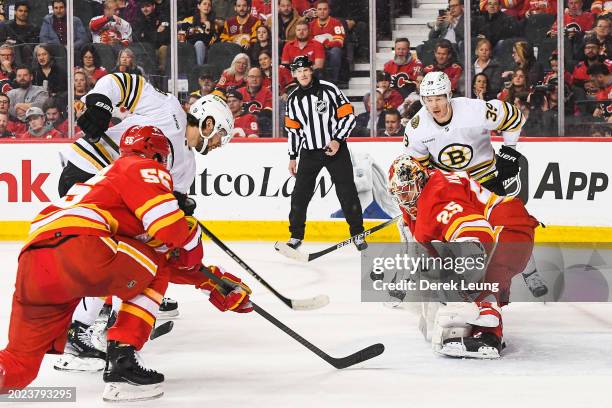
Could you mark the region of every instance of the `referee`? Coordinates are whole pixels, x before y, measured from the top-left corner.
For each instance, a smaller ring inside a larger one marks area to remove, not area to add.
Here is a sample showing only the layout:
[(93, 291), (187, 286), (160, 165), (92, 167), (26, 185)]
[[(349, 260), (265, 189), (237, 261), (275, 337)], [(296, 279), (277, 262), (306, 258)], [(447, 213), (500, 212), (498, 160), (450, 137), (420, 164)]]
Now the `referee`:
[[(318, 79), (313, 76), (312, 62), (305, 56), (297, 56), (291, 65), (292, 76), (296, 79), (299, 85), (289, 96), (286, 104), (285, 127), (288, 133), (289, 155), (290, 159), (288, 168), (291, 175), (297, 177), (291, 199), (291, 207), (289, 218), (291, 238), (286, 244), (295, 249), (301, 245), (305, 232), (305, 224), (308, 205), (314, 194), (316, 178), (323, 167), (327, 169), (336, 188), (336, 192), (352, 236), (364, 232), (362, 211), (354, 180), (350, 153), (345, 140), (356, 124), (352, 106), (344, 94), (332, 83)], [(353, 241), (360, 252), (368, 246), (365, 240), (361, 238)], [(301, 157), (298, 166), (296, 160), (299, 153)]]

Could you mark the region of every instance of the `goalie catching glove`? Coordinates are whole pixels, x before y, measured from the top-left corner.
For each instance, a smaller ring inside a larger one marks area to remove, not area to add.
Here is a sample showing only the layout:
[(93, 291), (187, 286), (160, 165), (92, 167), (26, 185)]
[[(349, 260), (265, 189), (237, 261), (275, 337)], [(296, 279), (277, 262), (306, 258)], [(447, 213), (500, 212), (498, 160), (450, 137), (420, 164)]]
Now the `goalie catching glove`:
[(248, 296), (251, 294), (251, 289), (240, 279), (216, 266), (208, 266), (208, 271), (222, 280), (222, 284), (218, 285), (210, 279), (208, 279), (198, 286), (203, 292), (209, 292), (209, 299), (212, 304), (222, 312), (229, 310), (239, 313), (247, 313), (254, 310)]
[(89, 142), (96, 144), (105, 133), (109, 126), (110, 119), (111, 119), (113, 110), (112, 103), (106, 95), (94, 93), (86, 96), (86, 101), (85, 103), (86, 109), (80, 116), (77, 121), (78, 126), (83, 130), (85, 139)]
[(504, 144), (500, 149), (496, 157), (496, 167), (498, 171), (498, 176), (501, 180), (505, 180), (509, 178), (513, 177), (517, 175), (519, 171), (519, 160), (522, 155), (518, 151), (511, 147)]

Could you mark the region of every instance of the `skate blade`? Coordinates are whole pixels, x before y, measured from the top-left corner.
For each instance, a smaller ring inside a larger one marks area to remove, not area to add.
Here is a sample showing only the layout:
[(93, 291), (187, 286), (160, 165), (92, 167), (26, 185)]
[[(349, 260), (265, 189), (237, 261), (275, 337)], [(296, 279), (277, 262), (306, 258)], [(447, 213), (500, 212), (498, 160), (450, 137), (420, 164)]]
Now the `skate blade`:
[(70, 354), (62, 354), (53, 366), (55, 370), (70, 372), (101, 372), (105, 367), (105, 360), (97, 358), (85, 358)]
[(103, 400), (106, 402), (129, 402), (150, 400), (159, 398), (164, 394), (162, 384), (140, 385), (133, 385), (128, 383), (118, 382), (113, 382), (109, 383), (106, 383), (103, 395)]
[(160, 312), (162, 311), (158, 311), (156, 314), (156, 319), (159, 320), (170, 320), (175, 318), (179, 316), (179, 310), (177, 309), (173, 309), (175, 310)]
[(499, 351), (495, 347), (481, 346), (478, 351), (467, 351), (465, 347), (462, 343), (456, 343), (452, 342), (444, 344), (441, 348), (433, 350), (437, 353), (446, 356), (456, 358), (463, 358), (486, 359), (499, 359), (500, 357)]

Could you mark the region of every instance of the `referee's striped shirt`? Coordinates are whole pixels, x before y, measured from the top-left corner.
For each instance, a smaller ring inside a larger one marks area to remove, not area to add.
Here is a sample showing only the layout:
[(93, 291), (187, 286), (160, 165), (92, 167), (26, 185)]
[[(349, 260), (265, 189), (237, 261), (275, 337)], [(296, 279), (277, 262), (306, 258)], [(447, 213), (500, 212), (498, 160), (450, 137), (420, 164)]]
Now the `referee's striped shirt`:
[(317, 79), (313, 77), (312, 86), (305, 89), (299, 86), (290, 94), (287, 101), (285, 119), (285, 127), (288, 133), (288, 149), (290, 158), (295, 159), (298, 155), (300, 148), (308, 150), (324, 149), (333, 140), (342, 141), (347, 137), (356, 124), (353, 107), (347, 98), (337, 86), (327, 81)]

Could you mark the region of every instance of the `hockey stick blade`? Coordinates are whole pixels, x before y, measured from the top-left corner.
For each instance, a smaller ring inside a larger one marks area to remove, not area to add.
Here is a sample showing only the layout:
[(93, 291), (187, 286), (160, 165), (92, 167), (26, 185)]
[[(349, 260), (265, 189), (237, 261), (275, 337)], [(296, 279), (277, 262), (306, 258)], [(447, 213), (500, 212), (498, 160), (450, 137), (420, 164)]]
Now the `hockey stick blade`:
[(399, 215), (360, 233), (320, 251), (312, 253), (303, 253), (290, 247), (285, 243), (276, 242), (274, 247), (278, 252), (287, 257), (296, 260), (304, 262), (309, 262), (350, 244), (354, 242), (358, 237), (365, 238), (375, 232), (397, 221), (402, 216)]
[(330, 357), (330, 359), (326, 360), (336, 368), (339, 369), (343, 369), (371, 359), (383, 353), (385, 349), (384, 345), (381, 343), (377, 343), (346, 357), (340, 358), (336, 358)]
[(153, 340), (168, 333), (172, 330), (174, 323), (173, 321), (168, 321), (154, 328), (151, 332), (150, 336), (150, 340)]
[(329, 297), (326, 295), (321, 295), (308, 299), (291, 299), (283, 295), (273, 287), (263, 278), (258, 274), (227, 246), (200, 222), (198, 220), (198, 223), (203, 232), (220, 248), (231, 258), (250, 274), (254, 278), (282, 302), (291, 309), (296, 310), (314, 310), (326, 306), (329, 302)]

